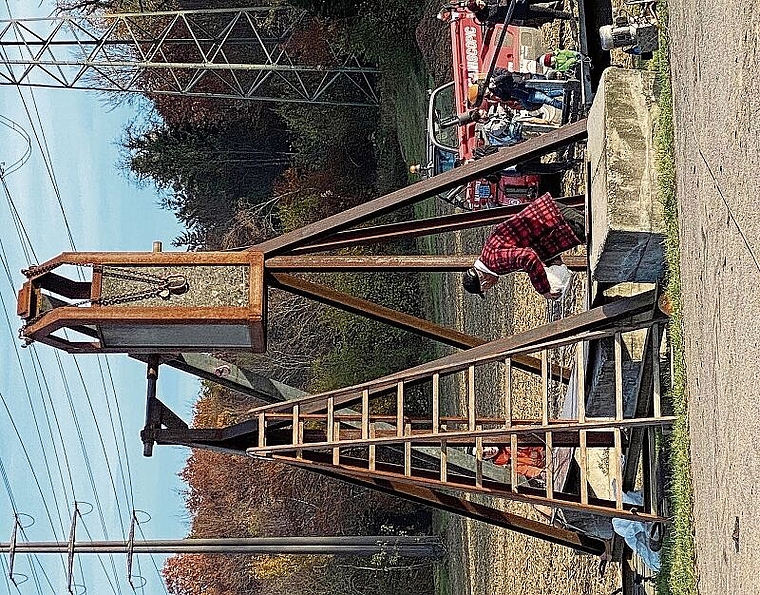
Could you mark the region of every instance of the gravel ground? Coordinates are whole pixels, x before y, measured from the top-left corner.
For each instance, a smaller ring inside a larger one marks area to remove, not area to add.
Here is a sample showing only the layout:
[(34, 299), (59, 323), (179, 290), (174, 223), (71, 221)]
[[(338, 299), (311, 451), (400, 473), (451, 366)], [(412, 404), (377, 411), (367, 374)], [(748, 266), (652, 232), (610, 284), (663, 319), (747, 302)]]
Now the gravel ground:
[[(680, 213), (681, 266), (694, 500), (694, 516), (699, 592), (703, 595), (760, 593), (756, 574), (760, 561), (760, 534), (758, 527), (760, 460), (746, 453), (756, 436), (760, 417), (760, 403), (755, 392), (760, 381), (760, 300), (752, 282), (760, 277), (760, 226), (757, 190), (760, 183), (760, 166), (757, 147), (760, 136), (760, 80), (757, 76), (758, 48), (760, 40), (760, 7), (755, 3), (730, 0), (716, 4), (684, 0), (669, 1), (676, 144), (677, 189)], [(737, 517), (741, 533), (738, 551), (732, 538)]]

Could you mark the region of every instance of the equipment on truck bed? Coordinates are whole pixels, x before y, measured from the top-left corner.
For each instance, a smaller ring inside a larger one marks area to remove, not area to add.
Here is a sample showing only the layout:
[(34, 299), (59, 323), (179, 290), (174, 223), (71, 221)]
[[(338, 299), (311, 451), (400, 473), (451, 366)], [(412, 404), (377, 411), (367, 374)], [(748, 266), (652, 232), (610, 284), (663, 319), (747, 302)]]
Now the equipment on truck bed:
[(627, 53), (638, 55), (645, 59), (651, 59), (653, 50), (658, 49), (658, 25), (656, 13), (656, 3), (649, 0), (631, 0), (626, 2), (626, 6), (640, 6), (640, 14), (633, 15), (626, 9), (617, 10), (614, 16), (614, 24), (602, 26), (599, 31), (602, 48), (607, 51), (616, 48), (624, 48)]

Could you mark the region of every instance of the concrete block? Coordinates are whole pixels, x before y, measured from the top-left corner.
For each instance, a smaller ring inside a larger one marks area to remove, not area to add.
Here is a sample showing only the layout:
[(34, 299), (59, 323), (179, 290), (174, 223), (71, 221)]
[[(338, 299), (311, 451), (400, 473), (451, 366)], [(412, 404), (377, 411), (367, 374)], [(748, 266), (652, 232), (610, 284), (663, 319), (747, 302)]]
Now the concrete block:
[(654, 91), (655, 76), (653, 72), (615, 68), (608, 68), (603, 75), (588, 118), (588, 157), (591, 164), (590, 195), (591, 237), (589, 256), (593, 280), (604, 283), (637, 282), (656, 282), (663, 272), (664, 242), (663, 209), (657, 195), (654, 137), (658, 112)]

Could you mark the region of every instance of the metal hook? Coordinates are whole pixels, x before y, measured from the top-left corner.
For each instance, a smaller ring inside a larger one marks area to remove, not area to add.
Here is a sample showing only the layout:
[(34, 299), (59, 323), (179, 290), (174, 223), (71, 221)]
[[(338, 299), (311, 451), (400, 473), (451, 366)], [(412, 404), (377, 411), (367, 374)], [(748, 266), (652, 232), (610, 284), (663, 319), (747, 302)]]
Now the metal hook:
[(172, 295), (180, 295), (186, 293), (189, 289), (189, 285), (184, 275), (173, 274), (168, 276), (164, 280), (163, 285), (157, 290), (156, 295), (165, 300), (169, 300)]
[(169, 275), (166, 279), (166, 286), (169, 291), (173, 294), (177, 295), (185, 293), (189, 290), (189, 284), (185, 276), (177, 274), (172, 274), (174, 275)]

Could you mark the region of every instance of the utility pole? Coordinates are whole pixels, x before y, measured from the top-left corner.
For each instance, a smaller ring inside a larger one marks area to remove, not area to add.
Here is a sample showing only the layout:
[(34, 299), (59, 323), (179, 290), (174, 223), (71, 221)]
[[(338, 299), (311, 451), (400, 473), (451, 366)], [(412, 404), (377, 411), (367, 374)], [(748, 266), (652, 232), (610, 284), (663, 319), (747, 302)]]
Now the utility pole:
[(0, 543), (0, 553), (12, 555), (23, 553), (36, 555), (66, 553), (72, 550), (76, 554), (241, 554), (249, 555), (264, 554), (359, 556), (370, 556), (383, 553), (397, 556), (437, 559), (443, 558), (445, 552), (440, 538), (428, 536), (391, 536), (380, 535), (374, 536), (283, 537), (269, 538), (239, 538), (113, 541), (80, 541), (72, 544), (68, 541), (54, 542)]

